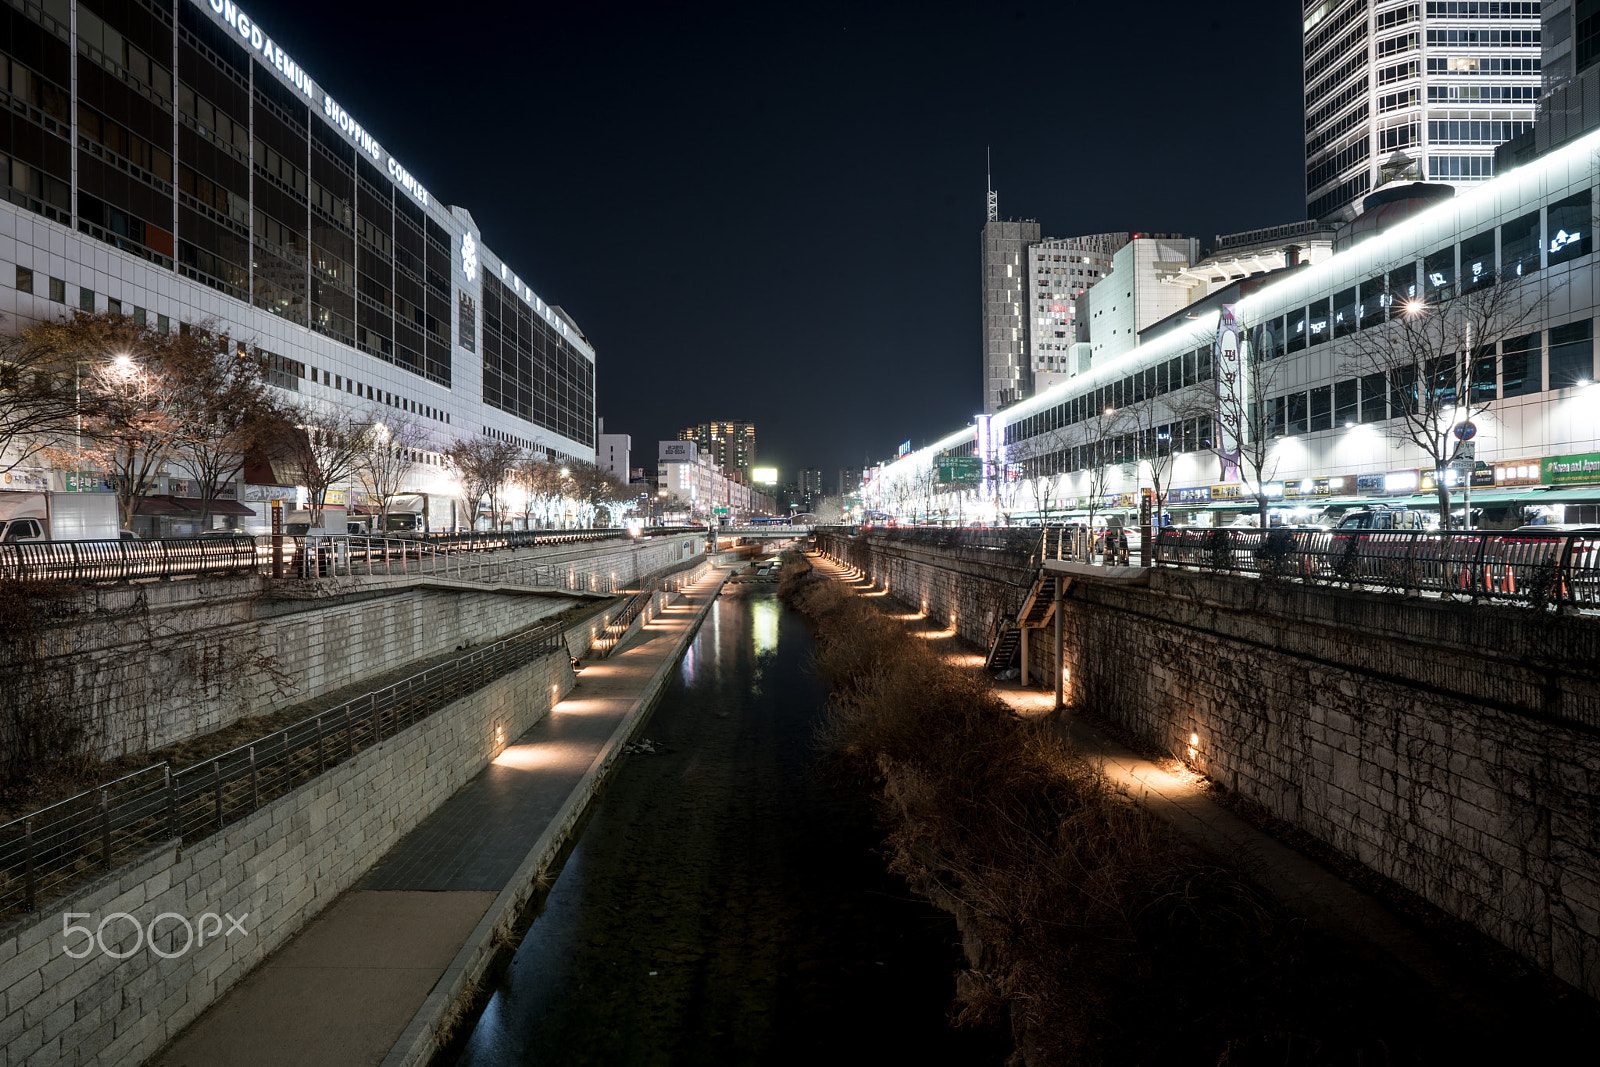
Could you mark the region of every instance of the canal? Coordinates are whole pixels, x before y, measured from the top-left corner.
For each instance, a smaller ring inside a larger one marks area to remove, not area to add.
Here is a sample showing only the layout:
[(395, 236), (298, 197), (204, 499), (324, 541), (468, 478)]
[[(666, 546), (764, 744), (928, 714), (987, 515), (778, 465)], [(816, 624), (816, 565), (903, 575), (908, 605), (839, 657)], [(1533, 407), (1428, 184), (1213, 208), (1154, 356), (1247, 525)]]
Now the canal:
[(819, 1061), (999, 1065), (1011, 1047), (1001, 1034), (951, 1030), (946, 1022), (961, 958), (955, 924), (885, 872), (868, 800), (825, 769), (812, 738), (826, 700), (825, 686), (808, 672), (813, 642), (801, 615), (782, 605), (769, 586), (730, 587), (713, 607), (656, 710), (600, 800), (459, 1052), (457, 1064), (479, 1067), (531, 1064), (811, 1064)]

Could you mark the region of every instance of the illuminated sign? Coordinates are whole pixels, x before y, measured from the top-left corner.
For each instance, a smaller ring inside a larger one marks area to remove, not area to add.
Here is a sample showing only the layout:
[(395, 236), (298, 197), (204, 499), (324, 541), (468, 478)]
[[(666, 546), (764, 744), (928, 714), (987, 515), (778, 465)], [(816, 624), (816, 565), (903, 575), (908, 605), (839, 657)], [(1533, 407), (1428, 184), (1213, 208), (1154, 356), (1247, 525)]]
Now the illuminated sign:
[(1416, 490), (1419, 484), (1419, 477), (1417, 469), (1389, 472), (1384, 476), (1383, 489), (1387, 492), (1412, 492)]
[[(278, 71), (308, 102), (317, 100), (318, 89), (309, 73), (278, 45), (232, 0), (195, 0), (196, 4), (208, 7), (224, 26), (267, 65)], [(326, 93), (321, 92), (322, 109), (326, 117), (374, 161), (383, 164), (392, 181), (421, 204), (427, 205), (430, 199), (427, 190), (399, 161), (385, 152), (377, 140)]]
[(282, 73), (308, 99), (314, 99), (314, 86), (309, 74), (297, 64), (278, 46), (231, 0), (207, 0), (210, 7), (247, 47), (259, 54), (267, 64)]
[(460, 257), (463, 274), (470, 283), (475, 279), (478, 266), (478, 258), (476, 245), (471, 233), (462, 233)]
[(1548, 457), (1541, 461), (1541, 481), (1545, 484), (1563, 484), (1580, 483), (1600, 480), (1600, 453), (1589, 453)]
[(1580, 239), (1581, 231), (1568, 234), (1563, 228), (1551, 239), (1549, 246), (1549, 252), (1554, 253), (1569, 244), (1576, 242)]
[(1242, 496), (1242, 485), (1237, 483), (1214, 485), (1210, 486), (1210, 496), (1212, 500), (1237, 499)]
[(1532, 460), (1501, 462), (1492, 464), (1494, 483), (1498, 485), (1523, 485), (1540, 484), (1541, 468), (1539, 461)]
[(752, 469), (752, 478), (757, 484), (768, 485), (776, 484), (778, 479), (778, 472), (776, 468), (764, 467)]
[(697, 447), (694, 442), (684, 441), (659, 441), (658, 462), (693, 463), (697, 457)]
[(1175, 501), (1181, 504), (1209, 503), (1211, 499), (1211, 487), (1206, 486), (1191, 488), (1181, 488), (1174, 491)]

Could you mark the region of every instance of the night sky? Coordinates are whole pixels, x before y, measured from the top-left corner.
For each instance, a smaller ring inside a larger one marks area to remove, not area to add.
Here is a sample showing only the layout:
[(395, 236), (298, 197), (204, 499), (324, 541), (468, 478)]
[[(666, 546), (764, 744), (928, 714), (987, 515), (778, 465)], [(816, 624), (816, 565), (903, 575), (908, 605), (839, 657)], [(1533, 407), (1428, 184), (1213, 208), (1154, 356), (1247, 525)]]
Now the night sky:
[(656, 442), (695, 422), (743, 418), (756, 422), (761, 459), (791, 481), (800, 467), (822, 467), (829, 492), (838, 469), (886, 457), (907, 437), (920, 447), (981, 411), (979, 240), (985, 212), (984, 148), (990, 145), (1001, 216), (1038, 218), (1047, 237), (1117, 230), (1175, 231), (1200, 238), (1300, 219), (1304, 215), (1298, 17), (1293, 3), (1246, 0), (1231, 3), (843, 4), (404, 3), (375, 0), (256, 0), (245, 9), (442, 201), (469, 208), (489, 243), (542, 297), (572, 313), (597, 348), (598, 409), (609, 431), (633, 434), (635, 465), (654, 466)]

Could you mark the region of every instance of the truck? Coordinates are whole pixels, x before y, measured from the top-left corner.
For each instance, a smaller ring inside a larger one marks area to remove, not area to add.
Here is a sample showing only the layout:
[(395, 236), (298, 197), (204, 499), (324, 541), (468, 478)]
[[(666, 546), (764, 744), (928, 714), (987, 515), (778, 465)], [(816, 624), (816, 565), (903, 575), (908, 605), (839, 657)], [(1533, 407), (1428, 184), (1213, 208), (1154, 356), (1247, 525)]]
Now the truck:
[(139, 539), (135, 533), (120, 528), (116, 497), (108, 493), (0, 492), (0, 542), (62, 540)]

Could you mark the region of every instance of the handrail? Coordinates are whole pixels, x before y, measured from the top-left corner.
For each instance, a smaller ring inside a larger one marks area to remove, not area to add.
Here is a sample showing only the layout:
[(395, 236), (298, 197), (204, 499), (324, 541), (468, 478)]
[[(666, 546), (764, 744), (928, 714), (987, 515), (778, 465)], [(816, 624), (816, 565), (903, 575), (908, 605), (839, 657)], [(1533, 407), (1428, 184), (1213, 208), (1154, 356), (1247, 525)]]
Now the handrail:
[[(234, 574), (271, 574), (274, 554), (272, 535), (235, 535), (137, 540), (97, 540), (0, 543), (0, 580), (93, 581), (120, 581)], [(288, 577), (307, 578), (364, 572), (330, 567), (321, 552), (370, 563), (376, 553), (384, 560), (384, 573), (394, 573), (391, 563), (397, 559), (429, 559), (433, 561), (463, 553), (493, 553), (501, 550), (628, 538), (626, 530), (590, 531), (513, 531), (492, 535), (280, 535), (282, 570)]]
[(451, 659), (398, 682), (310, 716), (252, 742), (181, 769), (161, 762), (0, 825), (0, 916), (31, 910), (83, 877), (133, 861), (153, 847), (178, 839), (189, 847), (312, 777), (391, 736), (493, 680), (543, 655), (565, 649), (564, 626), (551, 622)]
[(1193, 529), (1167, 529), (1157, 534), (1154, 559), (1157, 564), (1229, 573), (1293, 579), (1313, 584), (1345, 584), (1413, 595), (1424, 592), (1537, 606), (1600, 607), (1600, 534), (1522, 531), (1429, 531)]

